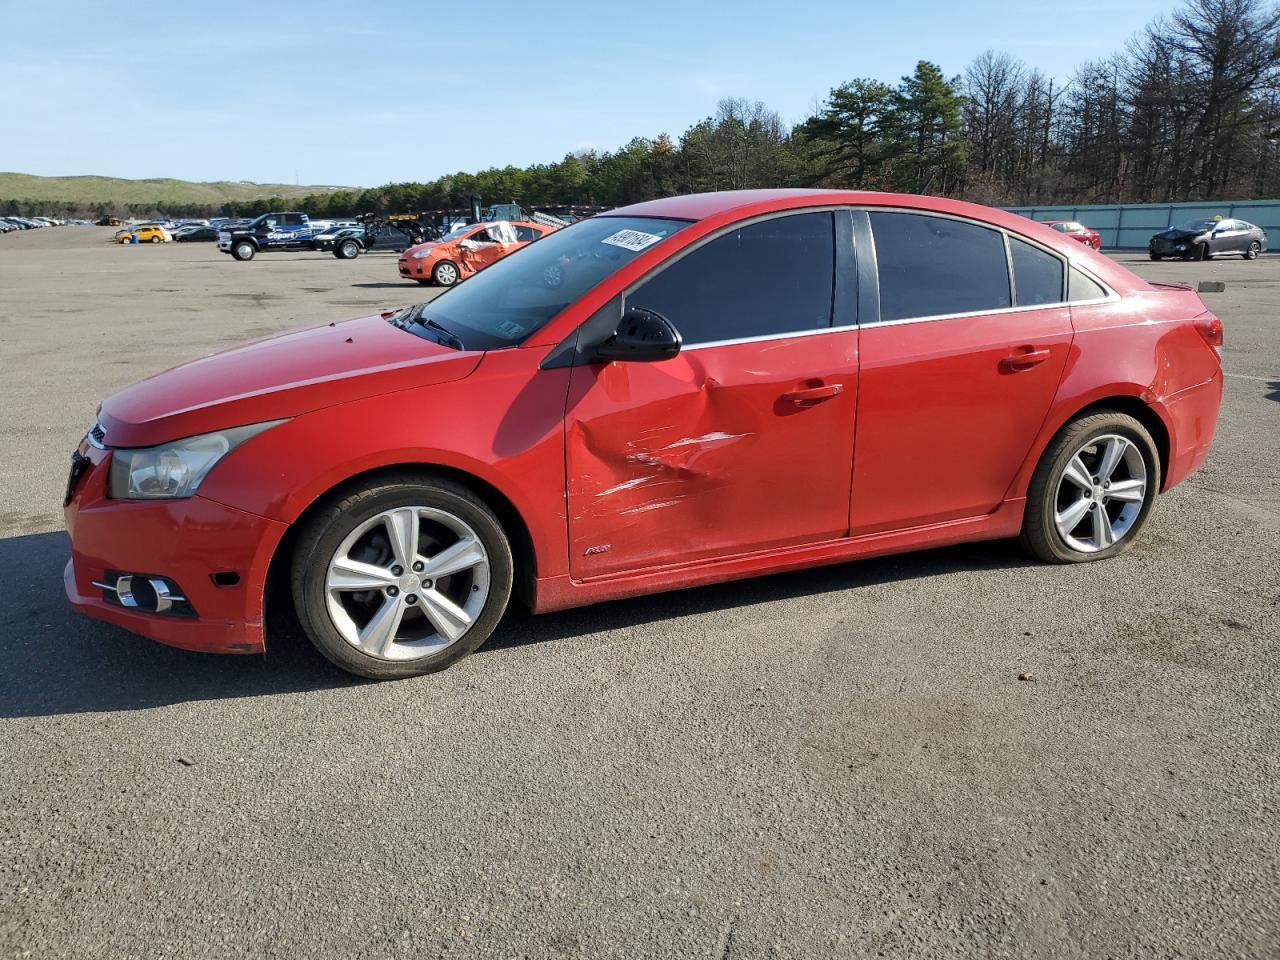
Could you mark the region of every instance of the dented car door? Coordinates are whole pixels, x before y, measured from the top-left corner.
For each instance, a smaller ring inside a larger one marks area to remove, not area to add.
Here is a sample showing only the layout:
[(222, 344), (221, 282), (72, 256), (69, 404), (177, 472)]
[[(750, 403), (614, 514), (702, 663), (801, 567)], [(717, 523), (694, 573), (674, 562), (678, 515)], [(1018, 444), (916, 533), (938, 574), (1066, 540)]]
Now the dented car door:
[(833, 290), (835, 217), (826, 211), (777, 217), (734, 228), (681, 255), (626, 295), (626, 304), (652, 310), (667, 318), (683, 336), (685, 346), (675, 358), (659, 362), (583, 363), (573, 369), (565, 417), (571, 576), (582, 579), (616, 574), (659, 563), (678, 564), (839, 537), (847, 534), (859, 337), (853, 325), (833, 321), (854, 307)]

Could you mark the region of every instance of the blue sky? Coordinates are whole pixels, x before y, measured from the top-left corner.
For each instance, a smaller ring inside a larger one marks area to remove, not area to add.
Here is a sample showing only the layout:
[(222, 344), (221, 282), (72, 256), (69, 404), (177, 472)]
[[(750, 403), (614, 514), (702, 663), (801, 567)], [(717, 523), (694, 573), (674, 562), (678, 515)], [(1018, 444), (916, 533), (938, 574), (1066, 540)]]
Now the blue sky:
[(25, 2), (0, 0), (0, 35), (9, 39), (0, 55), (0, 170), (50, 175), (87, 174), (370, 186), (489, 166), (554, 161), (579, 148), (614, 149), (636, 135), (679, 134), (728, 95), (763, 100), (790, 122), (800, 121), (833, 85), (861, 75), (894, 82), (922, 59), (932, 59), (953, 75), (984, 49), (1004, 50), (1062, 79), (1082, 60), (1110, 54), (1153, 17), (1176, 8), (1173, 0), (920, 0), (871, 3), (799, 0), (723, 3), (597, 0), (582, 2), (328, 2)]

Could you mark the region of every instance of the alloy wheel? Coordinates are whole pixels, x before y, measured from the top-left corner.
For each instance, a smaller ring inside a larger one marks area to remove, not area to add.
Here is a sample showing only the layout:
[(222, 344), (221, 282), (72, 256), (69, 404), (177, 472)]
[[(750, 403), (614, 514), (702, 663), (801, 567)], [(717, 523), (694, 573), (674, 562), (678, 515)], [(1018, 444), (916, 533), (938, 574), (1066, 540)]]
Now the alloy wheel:
[(1131, 440), (1118, 434), (1108, 434), (1087, 440), (1068, 461), (1057, 483), (1054, 518), (1057, 531), (1068, 547), (1082, 553), (1095, 553), (1109, 548), (1125, 539), (1141, 514), (1147, 497), (1148, 476), (1146, 464), (1141, 451)]
[(442, 263), (437, 269), (437, 279), (443, 285), (451, 285), (457, 281), (457, 270), (452, 264), (446, 263)]
[(479, 616), (490, 593), (490, 560), (483, 544), (471, 526), (450, 512), (432, 507), (413, 506), (388, 509), (359, 524), (341, 543), (328, 564), (325, 585), (327, 612), (345, 642), (365, 654), (387, 660), (412, 660), (435, 654), (463, 638)]

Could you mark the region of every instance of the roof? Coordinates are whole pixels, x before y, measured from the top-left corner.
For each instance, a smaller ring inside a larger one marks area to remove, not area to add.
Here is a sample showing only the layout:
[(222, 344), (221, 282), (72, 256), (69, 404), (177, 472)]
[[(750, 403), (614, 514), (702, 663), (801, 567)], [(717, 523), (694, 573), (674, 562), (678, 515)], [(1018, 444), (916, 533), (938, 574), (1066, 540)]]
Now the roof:
[(916, 208), (975, 218), (1004, 225), (1022, 222), (1026, 220), (993, 208), (941, 197), (873, 191), (861, 191), (826, 189), (763, 189), (701, 193), (652, 200), (612, 210), (605, 216), (618, 215), (664, 217), (700, 221), (714, 218), (730, 220), (782, 210), (831, 205), (883, 206)]
[(1043, 223), (1000, 209), (942, 197), (881, 192), (820, 189), (768, 189), (702, 193), (658, 199), (612, 210), (601, 216), (629, 216), (664, 217), (704, 222), (701, 230), (710, 230), (752, 217), (781, 211), (830, 206), (884, 207), (914, 209), (970, 219), (1029, 237), (1059, 252), (1072, 261), (1088, 261), (1091, 270), (1118, 290), (1128, 290), (1138, 281), (1135, 275)]

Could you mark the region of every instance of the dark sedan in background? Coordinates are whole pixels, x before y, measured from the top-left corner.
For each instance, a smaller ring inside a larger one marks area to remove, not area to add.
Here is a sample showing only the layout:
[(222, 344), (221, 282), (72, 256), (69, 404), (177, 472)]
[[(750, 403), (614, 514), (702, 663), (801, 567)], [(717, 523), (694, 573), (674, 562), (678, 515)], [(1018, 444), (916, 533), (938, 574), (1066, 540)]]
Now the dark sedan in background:
[(1192, 220), (1159, 233), (1152, 237), (1149, 243), (1149, 255), (1151, 260), (1160, 260), (1166, 257), (1173, 258), (1203, 260), (1220, 255), (1238, 255), (1250, 260), (1256, 259), (1267, 246), (1267, 237), (1262, 228), (1242, 220), (1226, 218), (1204, 218)]
[(190, 225), (177, 228), (173, 234), (173, 239), (178, 242), (211, 241), (217, 241), (218, 228), (206, 225)]

